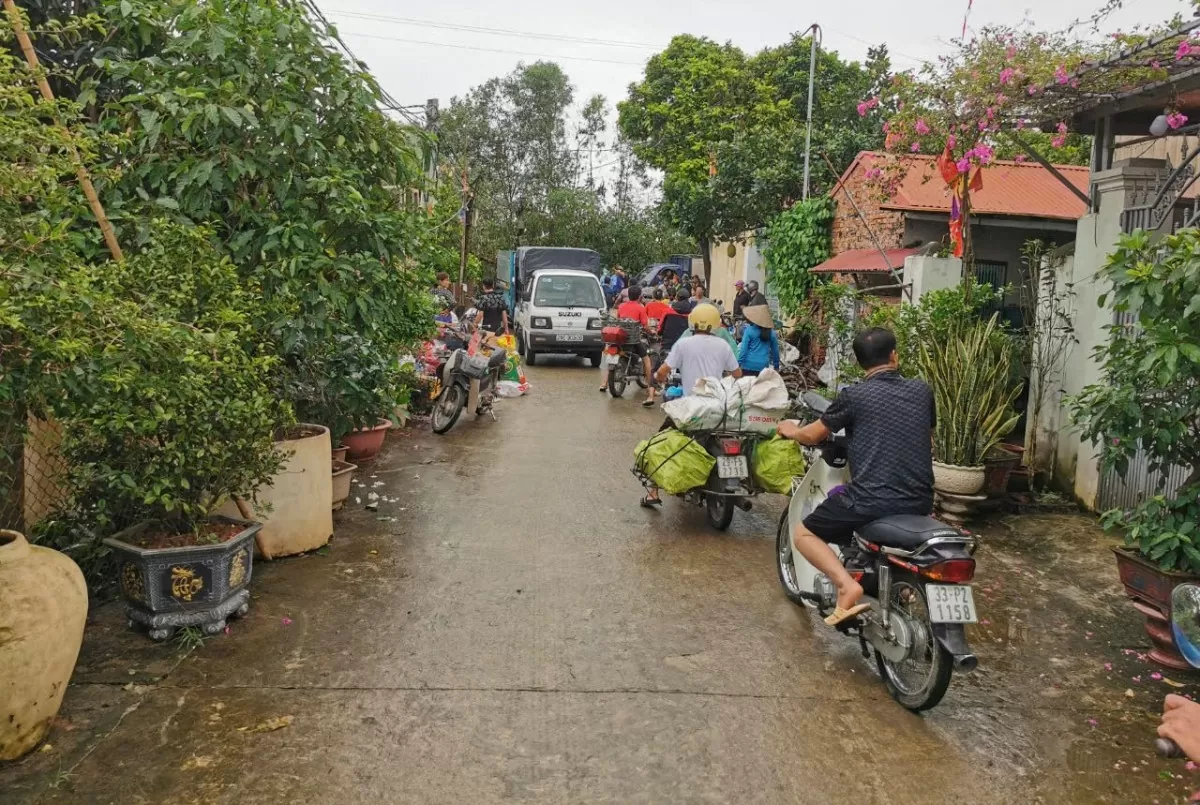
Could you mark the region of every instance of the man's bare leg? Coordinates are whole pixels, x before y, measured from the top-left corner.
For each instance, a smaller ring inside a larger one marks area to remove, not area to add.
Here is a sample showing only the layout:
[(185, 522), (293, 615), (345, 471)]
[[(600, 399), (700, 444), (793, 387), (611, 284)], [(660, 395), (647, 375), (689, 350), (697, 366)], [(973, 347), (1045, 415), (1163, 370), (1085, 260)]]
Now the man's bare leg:
[(793, 538), (793, 546), (803, 557), (819, 571), (825, 574), (837, 588), (837, 607), (841, 609), (849, 609), (858, 603), (863, 594), (863, 588), (851, 577), (828, 544), (800, 524), (795, 527)]
[(655, 398), (655, 388), (652, 371), (652, 365), (650, 357), (648, 355), (643, 358), (644, 370), (644, 375), (647, 386), (648, 392), (647, 400), (652, 402)]

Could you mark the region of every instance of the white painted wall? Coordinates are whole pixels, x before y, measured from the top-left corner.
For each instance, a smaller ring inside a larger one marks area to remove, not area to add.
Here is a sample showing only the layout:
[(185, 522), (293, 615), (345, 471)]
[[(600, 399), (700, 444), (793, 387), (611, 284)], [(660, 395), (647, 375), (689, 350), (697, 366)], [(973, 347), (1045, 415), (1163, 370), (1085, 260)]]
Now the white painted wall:
[(938, 290), (955, 287), (960, 284), (962, 275), (962, 261), (956, 257), (942, 258), (934, 256), (914, 256), (906, 257), (904, 264), (904, 279), (912, 284), (912, 300), (914, 304), (925, 294)]

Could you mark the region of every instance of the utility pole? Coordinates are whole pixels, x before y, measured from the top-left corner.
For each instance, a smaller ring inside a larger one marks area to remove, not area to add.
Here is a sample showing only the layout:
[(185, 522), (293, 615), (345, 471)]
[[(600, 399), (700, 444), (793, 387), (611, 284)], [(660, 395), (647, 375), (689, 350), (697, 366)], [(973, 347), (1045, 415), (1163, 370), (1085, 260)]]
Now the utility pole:
[(810, 173), (811, 131), (813, 113), (816, 64), (816, 58), (821, 32), (820, 26), (814, 23), (809, 29), (811, 43), (809, 76), (805, 148), (802, 199), (807, 200), (809, 195)]
[(473, 201), (468, 179), (467, 171), (464, 167), (461, 174), (462, 191), (463, 201), (460, 213), (463, 223), (460, 253), (460, 271), (457, 296), (461, 305), (465, 303), (465, 278), (468, 261)]
[(432, 210), (438, 182), (438, 143), (437, 139), (440, 129), (439, 99), (435, 98), (426, 100), (425, 113), (425, 130), (430, 134), (431, 139), (426, 157), (426, 186), (424, 190), (424, 205), (430, 212)]

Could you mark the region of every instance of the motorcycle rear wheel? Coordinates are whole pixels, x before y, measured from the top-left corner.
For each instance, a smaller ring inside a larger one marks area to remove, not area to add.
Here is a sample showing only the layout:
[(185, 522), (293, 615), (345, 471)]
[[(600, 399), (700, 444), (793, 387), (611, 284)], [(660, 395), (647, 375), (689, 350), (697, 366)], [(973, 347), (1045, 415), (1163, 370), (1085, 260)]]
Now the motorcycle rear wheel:
[[(705, 509), (709, 524), (718, 531), (724, 531), (728, 529), (732, 521), (735, 505), (733, 497), (725, 495), (710, 495), (705, 496)], [(709, 479), (708, 488), (712, 490), (723, 491), (721, 480), (714, 469)]]
[[(936, 706), (947, 692), (953, 672), (953, 661), (949, 652), (935, 637), (931, 627), (923, 582), (910, 574), (897, 573), (892, 581), (890, 605), (923, 625), (924, 645), (913, 648), (916, 655), (900, 663), (889, 662), (877, 649), (876, 654), (877, 666), (891, 696), (904, 707), (914, 712), (920, 712)], [(906, 678), (908, 669), (917, 671), (911, 680)]]
[(432, 431), (437, 434), (444, 434), (453, 428), (460, 416), (467, 401), (467, 396), (463, 386), (453, 382), (444, 388), (443, 393), (435, 403), (431, 416)]
[(627, 387), (628, 381), (627, 375), (628, 371), (628, 358), (623, 355), (618, 359), (618, 363), (609, 369), (608, 378), (608, 388), (610, 395), (614, 398), (622, 398)]

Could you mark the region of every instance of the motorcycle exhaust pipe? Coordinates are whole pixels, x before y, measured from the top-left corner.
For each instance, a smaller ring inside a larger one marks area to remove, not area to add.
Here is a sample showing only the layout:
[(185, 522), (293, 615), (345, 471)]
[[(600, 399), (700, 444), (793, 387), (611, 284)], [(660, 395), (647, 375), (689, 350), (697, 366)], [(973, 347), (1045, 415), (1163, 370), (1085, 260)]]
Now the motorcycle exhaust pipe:
[(963, 672), (971, 672), (977, 668), (978, 662), (976, 655), (972, 654), (953, 655), (953, 666), (956, 671)]

